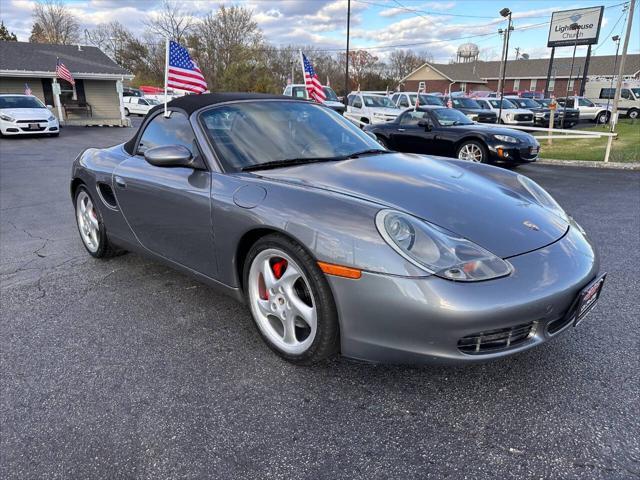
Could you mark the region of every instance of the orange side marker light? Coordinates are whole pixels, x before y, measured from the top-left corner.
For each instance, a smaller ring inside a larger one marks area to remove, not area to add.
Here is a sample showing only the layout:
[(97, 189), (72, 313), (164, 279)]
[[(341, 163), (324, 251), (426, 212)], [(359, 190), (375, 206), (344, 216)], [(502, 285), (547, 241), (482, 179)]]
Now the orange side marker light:
[(357, 279), (361, 278), (362, 270), (333, 264), (317, 261), (318, 265), (322, 271), (326, 274), (347, 278), (352, 279)]

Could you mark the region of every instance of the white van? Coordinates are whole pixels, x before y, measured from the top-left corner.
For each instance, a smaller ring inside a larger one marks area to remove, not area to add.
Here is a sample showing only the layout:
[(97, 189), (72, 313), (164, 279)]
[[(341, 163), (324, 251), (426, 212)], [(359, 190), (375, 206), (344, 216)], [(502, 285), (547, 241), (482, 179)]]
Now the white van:
[[(620, 100), (618, 105), (619, 113), (633, 119), (637, 118), (640, 114), (640, 81), (633, 85), (629, 82), (623, 82), (620, 95)], [(585, 97), (597, 104), (603, 105), (608, 103), (612, 106), (615, 93), (615, 79), (612, 87), (611, 80), (606, 81), (591, 81), (586, 84), (585, 89)]]
[(392, 101), (389, 97), (382, 95), (359, 92), (353, 92), (348, 95), (348, 101), (347, 110), (345, 116), (359, 125), (385, 123), (394, 120), (402, 111)]
[(128, 116), (132, 114), (137, 115), (146, 115), (152, 108), (161, 103), (161, 102), (155, 99), (146, 97), (126, 96), (128, 97), (123, 97), (123, 104), (125, 115)]
[[(336, 94), (330, 86), (322, 86), (326, 98), (323, 104), (341, 114), (343, 114), (345, 110), (345, 105), (341, 102), (339, 100)], [(309, 99), (307, 90), (304, 84), (289, 84), (284, 91), (282, 95), (294, 97), (294, 98)]]

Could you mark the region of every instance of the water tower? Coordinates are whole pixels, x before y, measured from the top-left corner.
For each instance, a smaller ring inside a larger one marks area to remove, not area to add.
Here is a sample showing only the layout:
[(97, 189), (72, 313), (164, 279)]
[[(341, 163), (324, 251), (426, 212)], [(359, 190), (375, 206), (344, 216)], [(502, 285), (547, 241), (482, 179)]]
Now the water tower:
[(479, 49), (477, 45), (472, 43), (465, 43), (460, 46), (457, 51), (457, 63), (468, 63), (477, 61), (479, 54)]

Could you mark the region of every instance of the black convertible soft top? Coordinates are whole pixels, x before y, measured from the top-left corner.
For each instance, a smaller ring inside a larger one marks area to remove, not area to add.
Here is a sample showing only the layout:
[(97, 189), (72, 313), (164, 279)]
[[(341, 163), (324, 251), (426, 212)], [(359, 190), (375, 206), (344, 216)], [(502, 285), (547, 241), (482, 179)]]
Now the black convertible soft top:
[[(280, 95), (255, 93), (233, 92), (226, 92), (224, 93), (214, 93), (194, 95), (186, 95), (172, 100), (167, 104), (170, 109), (179, 109), (185, 111), (187, 115), (191, 115), (195, 111), (203, 107), (228, 102), (248, 100), (279, 100), (292, 100), (292, 97)], [(129, 154), (133, 155), (137, 138), (141, 128), (144, 124), (143, 121), (140, 128), (132, 138), (124, 144), (124, 148)], [(151, 115), (159, 110), (164, 109), (164, 104), (160, 104), (151, 109), (147, 115)]]

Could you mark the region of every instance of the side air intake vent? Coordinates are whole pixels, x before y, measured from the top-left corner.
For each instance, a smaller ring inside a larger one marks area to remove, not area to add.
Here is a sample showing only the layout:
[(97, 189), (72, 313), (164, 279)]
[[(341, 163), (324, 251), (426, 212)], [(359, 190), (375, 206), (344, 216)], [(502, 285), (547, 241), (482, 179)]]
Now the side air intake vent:
[(467, 354), (476, 355), (493, 353), (518, 347), (529, 340), (535, 332), (535, 322), (530, 322), (512, 327), (482, 332), (461, 338), (458, 343), (459, 350)]
[(110, 185), (100, 182), (98, 184), (98, 189), (101, 199), (109, 208), (113, 209), (117, 209), (117, 202), (113, 190)]

